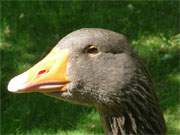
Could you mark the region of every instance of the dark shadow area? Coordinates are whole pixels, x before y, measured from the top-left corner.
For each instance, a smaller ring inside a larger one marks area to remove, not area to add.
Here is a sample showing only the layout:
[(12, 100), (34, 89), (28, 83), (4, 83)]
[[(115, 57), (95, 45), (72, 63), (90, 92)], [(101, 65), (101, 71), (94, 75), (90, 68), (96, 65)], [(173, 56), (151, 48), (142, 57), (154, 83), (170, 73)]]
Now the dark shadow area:
[[(1, 54), (1, 68), (2, 72), (1, 77), (1, 90), (2, 130), (2, 134), (20, 133), (25, 134), (35, 128), (41, 130), (45, 133), (47, 129), (51, 129), (51, 133), (56, 133), (59, 129), (64, 131), (75, 130), (80, 122), (80, 119), (85, 117), (95, 109), (63, 102), (43, 95), (38, 93), (28, 94), (13, 94), (8, 92), (6, 88), (9, 80), (14, 76), (26, 70), (42, 58), (62, 37), (71, 32), (78, 29), (88, 27), (98, 27), (113, 30), (125, 34), (129, 39), (135, 49), (144, 60), (152, 76), (157, 94), (160, 99), (161, 106), (165, 113), (168, 109), (175, 115), (178, 111), (178, 106), (180, 105), (179, 96), (179, 87), (180, 80), (178, 75), (180, 75), (179, 70), (179, 55), (180, 49), (178, 45), (179, 44), (180, 36), (178, 36), (179, 30), (179, 21), (180, 13), (178, 11), (179, 5), (179, 1), (164, 1), (134, 2), (130, 1), (116, 2), (117, 1), (109, 2), (100, 2), (93, 1), (79, 2), (75, 1), (67, 2), (39, 2), (27, 2), (17, 1), (9, 2), (3, 1), (1, 8), (1, 16), (0, 20), (1, 26), (1, 42), (0, 46)], [(99, 134), (103, 134), (99, 121), (94, 121), (94, 128), (89, 128), (88, 126), (84, 126), (87, 132)], [(178, 134), (180, 131), (167, 125), (170, 129), (171, 133)]]

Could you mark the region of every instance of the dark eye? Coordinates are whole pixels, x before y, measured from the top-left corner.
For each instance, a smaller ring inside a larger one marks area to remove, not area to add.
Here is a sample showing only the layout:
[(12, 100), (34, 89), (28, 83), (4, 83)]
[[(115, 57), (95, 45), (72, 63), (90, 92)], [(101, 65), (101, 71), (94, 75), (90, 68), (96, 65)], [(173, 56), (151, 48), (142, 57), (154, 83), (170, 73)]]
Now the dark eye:
[(94, 54), (98, 53), (98, 51), (97, 47), (93, 45), (89, 45), (86, 49), (86, 53), (90, 54)]

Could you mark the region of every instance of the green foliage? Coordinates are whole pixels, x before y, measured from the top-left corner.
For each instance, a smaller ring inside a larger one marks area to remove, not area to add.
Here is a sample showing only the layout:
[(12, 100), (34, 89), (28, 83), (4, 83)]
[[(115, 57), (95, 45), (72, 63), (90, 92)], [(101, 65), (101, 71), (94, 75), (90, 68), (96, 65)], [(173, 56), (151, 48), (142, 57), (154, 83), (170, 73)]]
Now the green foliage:
[(1, 33), (0, 37), (1, 39), (0, 45), (1, 55), (1, 97), (2, 107), (1, 105), (2, 115), (2, 134), (35, 135), (49, 134), (76, 135), (92, 134), (96, 135), (103, 134), (103, 132), (98, 115), (93, 108), (84, 107), (63, 102), (37, 93), (31, 94), (14, 94), (7, 92), (6, 88), (9, 80), (14, 76), (26, 70), (34, 64), (41, 58), (65, 35), (77, 29), (87, 27), (99, 27), (113, 30), (125, 34), (129, 39), (133, 47), (144, 61), (152, 76), (155, 86), (156, 91), (160, 100), (160, 103), (165, 115), (168, 130), (168, 134), (180, 134), (180, 107), (179, 94), (180, 80), (179, 63), (180, 37), (178, 24), (179, 22), (179, 14), (178, 10), (179, 6), (179, 1), (115, 1), (58, 1), (49, 2), (37, 1), (10, 1), (12, 2), (2, 1), (0, 27)]

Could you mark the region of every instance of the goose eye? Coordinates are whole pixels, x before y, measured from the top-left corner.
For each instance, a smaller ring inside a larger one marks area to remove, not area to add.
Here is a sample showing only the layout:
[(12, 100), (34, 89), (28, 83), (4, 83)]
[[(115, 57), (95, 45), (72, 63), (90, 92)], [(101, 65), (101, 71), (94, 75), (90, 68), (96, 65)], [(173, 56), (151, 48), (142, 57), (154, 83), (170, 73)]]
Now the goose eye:
[(94, 54), (98, 53), (98, 50), (96, 46), (92, 45), (91, 45), (87, 47), (86, 52), (89, 54)]

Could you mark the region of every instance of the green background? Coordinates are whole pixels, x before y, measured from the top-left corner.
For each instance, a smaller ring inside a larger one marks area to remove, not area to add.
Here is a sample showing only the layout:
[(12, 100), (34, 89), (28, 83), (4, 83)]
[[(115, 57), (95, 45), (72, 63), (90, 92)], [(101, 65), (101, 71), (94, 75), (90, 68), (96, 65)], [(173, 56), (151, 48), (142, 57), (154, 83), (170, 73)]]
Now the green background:
[(144, 61), (152, 76), (154, 83), (155, 90), (160, 100), (160, 104), (165, 116), (168, 130), (168, 134), (180, 134), (180, 71), (179, 55), (180, 49), (180, 29), (179, 25), (180, 13), (180, 5), (179, 1), (107, 1), (55, 1), (51, 2), (45, 1), (31, 1), (27, 2), (23, 1), (1, 1), (0, 35), (1, 65), (1, 131), (2, 135), (16, 134), (19, 135), (55, 135), (53, 134), (68, 135), (103, 134), (99, 116), (95, 109), (63, 102), (38, 93), (28, 94), (17, 94), (9, 93), (6, 88), (9, 80), (14, 76), (26, 70), (42, 58), (62, 37), (71, 32), (78, 29), (88, 27), (104, 28), (125, 34), (128, 38), (130, 43), (135, 50)]

